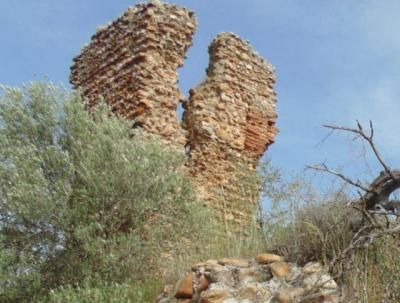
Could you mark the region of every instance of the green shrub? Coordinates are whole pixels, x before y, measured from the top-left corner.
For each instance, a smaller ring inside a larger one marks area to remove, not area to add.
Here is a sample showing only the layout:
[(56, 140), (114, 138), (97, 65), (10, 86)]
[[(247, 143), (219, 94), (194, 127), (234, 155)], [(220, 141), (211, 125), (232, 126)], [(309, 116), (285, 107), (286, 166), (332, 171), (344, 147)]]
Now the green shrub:
[(133, 303), (154, 302), (154, 289), (159, 289), (161, 285), (156, 281), (149, 280), (144, 282), (126, 282), (122, 284), (113, 282), (102, 282), (97, 285), (91, 285), (91, 281), (86, 281), (75, 287), (69, 285), (61, 287), (55, 290), (52, 290), (47, 298), (41, 301), (41, 303), (64, 303), (68, 302), (75, 303), (89, 303), (96, 302), (119, 303), (123, 302), (126, 303)]
[[(200, 229), (208, 235), (205, 222), (210, 214), (197, 202), (187, 179), (182, 172), (183, 157), (172, 150), (160, 144), (158, 139), (131, 129), (129, 122), (112, 114), (104, 104), (99, 106), (90, 114), (84, 110), (84, 103), (78, 93), (68, 93), (51, 84), (33, 83), (20, 89), (3, 87), (0, 97), (0, 293), (2, 302), (18, 302), (31, 301), (63, 285), (79, 285), (82, 281), (96, 277), (96, 281), (108, 281), (109, 285), (124, 285), (126, 280), (145, 280), (147, 276), (160, 272), (160, 263), (177, 253), (182, 253), (182, 244), (196, 246), (192, 240)], [(65, 292), (73, 291), (66, 286)]]

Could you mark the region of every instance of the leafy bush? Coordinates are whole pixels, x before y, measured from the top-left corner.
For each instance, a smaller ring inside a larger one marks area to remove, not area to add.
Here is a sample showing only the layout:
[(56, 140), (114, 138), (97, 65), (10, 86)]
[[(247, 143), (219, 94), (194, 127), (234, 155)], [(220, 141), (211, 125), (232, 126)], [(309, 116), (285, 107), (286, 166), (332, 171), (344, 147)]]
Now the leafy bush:
[(88, 278), (113, 284), (123, 285), (127, 279), (143, 280), (149, 275), (160, 272), (159, 261), (164, 262), (163, 254), (169, 257), (181, 249), (180, 244), (191, 245), (195, 243), (190, 241), (209, 215), (195, 199), (188, 181), (181, 172), (183, 157), (172, 150), (160, 145), (158, 139), (131, 128), (129, 122), (111, 114), (106, 105), (100, 105), (90, 114), (84, 110), (84, 103), (78, 93), (68, 93), (51, 84), (33, 83), (20, 89), (3, 86), (0, 98), (0, 290), (2, 302), (18, 302), (31, 301), (62, 285), (74, 285), (63, 288), (64, 294)]

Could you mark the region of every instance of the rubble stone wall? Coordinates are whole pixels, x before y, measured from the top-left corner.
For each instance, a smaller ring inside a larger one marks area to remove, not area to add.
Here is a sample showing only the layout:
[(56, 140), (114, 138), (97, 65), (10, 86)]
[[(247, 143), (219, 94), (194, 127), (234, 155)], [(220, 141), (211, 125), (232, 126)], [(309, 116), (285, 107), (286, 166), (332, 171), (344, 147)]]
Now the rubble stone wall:
[(250, 259), (225, 258), (218, 260), (210, 260), (196, 264), (192, 268), (176, 285), (166, 285), (156, 301), (158, 303), (286, 303), (337, 303), (342, 302), (340, 289), (328, 272), (320, 263), (311, 262), (302, 267), (295, 264), (286, 262), (282, 256), (264, 253)]
[(193, 13), (183, 8), (172, 5), (164, 5), (160, 3), (149, 3), (138, 5), (130, 8), (120, 17), (105, 27), (98, 29), (97, 33), (92, 37), (90, 45), (83, 48), (80, 55), (74, 58), (70, 80), (75, 88), (80, 88), (85, 96), (89, 99), (89, 108), (93, 107), (102, 97), (111, 105), (112, 110), (134, 121), (136, 126), (140, 126), (151, 133), (158, 134), (170, 141), (185, 144), (186, 139), (182, 129), (179, 124), (176, 111), (178, 104), (185, 98), (179, 90), (177, 68), (183, 65), (186, 50), (191, 46), (192, 38), (197, 22)]
[[(273, 89), (275, 78), (273, 67), (252, 50), (251, 46), (233, 33), (222, 33), (217, 36), (209, 47), (210, 61), (206, 77), (202, 83), (190, 92), (189, 101), (185, 103), (184, 126), (188, 131), (190, 149), (189, 160), (189, 170), (197, 186), (202, 189), (203, 195), (212, 206), (223, 214), (225, 219), (239, 221), (245, 219), (254, 204), (258, 199), (258, 194), (254, 197), (256, 201), (249, 201), (249, 195), (239, 190), (242, 181), (241, 171), (254, 171), (260, 158), (270, 144), (273, 143), (276, 132), (275, 124), (276, 116), (275, 107), (276, 95)], [(221, 204), (222, 198), (231, 203)]]
[[(197, 22), (193, 12), (174, 5), (152, 1), (132, 7), (118, 19), (97, 31), (90, 42), (74, 60), (70, 80), (75, 88), (80, 88), (88, 100), (89, 111), (102, 97), (110, 105), (113, 111), (131, 120), (134, 127), (141, 127), (150, 133), (159, 135), (164, 141), (188, 153), (187, 170), (202, 199), (224, 219), (239, 223), (248, 222), (253, 216), (254, 205), (258, 198), (257, 193), (250, 198), (240, 188), (244, 171), (254, 173), (258, 161), (269, 145), (273, 143), (276, 131), (275, 93), (273, 89), (275, 78), (273, 67), (254, 51), (249, 43), (230, 33), (222, 33), (215, 38), (209, 47), (210, 61), (205, 80), (190, 92), (189, 98), (185, 100), (178, 87), (177, 68), (183, 65), (186, 51), (190, 47)], [(182, 125), (177, 118), (177, 106), (183, 101), (185, 110)]]

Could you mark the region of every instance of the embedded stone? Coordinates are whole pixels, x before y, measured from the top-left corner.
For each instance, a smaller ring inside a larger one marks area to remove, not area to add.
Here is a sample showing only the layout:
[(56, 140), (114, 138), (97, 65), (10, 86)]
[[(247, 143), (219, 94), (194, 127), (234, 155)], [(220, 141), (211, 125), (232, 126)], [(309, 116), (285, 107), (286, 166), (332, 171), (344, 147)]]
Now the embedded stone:
[(233, 286), (235, 283), (234, 277), (232, 271), (223, 266), (218, 264), (218, 265), (212, 267), (212, 268), (210, 272), (206, 272), (206, 277), (213, 283), (221, 283), (227, 286)]
[(334, 289), (334, 291), (338, 287), (335, 281), (327, 274), (321, 272), (317, 272), (307, 276), (303, 279), (303, 283), (304, 287), (308, 290), (317, 288), (328, 289)]
[(273, 254), (266, 253), (262, 253), (262, 254), (257, 255), (255, 259), (257, 263), (262, 264), (268, 264), (273, 262), (284, 261), (284, 258), (281, 256)]
[(176, 298), (192, 298), (193, 296), (193, 281), (195, 277), (195, 273), (191, 272), (181, 281), (175, 295)]
[(213, 288), (215, 289), (210, 289), (205, 291), (201, 293), (200, 298), (200, 303), (226, 303), (226, 301), (230, 299), (234, 299), (234, 297), (231, 292), (227, 289), (223, 288)]
[(248, 300), (251, 302), (256, 302), (257, 298), (257, 286), (255, 285), (247, 285), (249, 284), (242, 286), (238, 291), (239, 298), (242, 300)]
[(203, 275), (201, 275), (198, 281), (197, 290), (201, 292), (202, 291), (206, 290), (209, 286), (210, 283), (209, 282), (207, 278)]
[(265, 281), (271, 278), (271, 276), (270, 272), (262, 268), (258, 267), (252, 267), (248, 268), (240, 268), (237, 274), (237, 278), (241, 283), (245, 283), (260, 282)]
[(285, 289), (280, 289), (276, 294), (274, 298), (279, 303), (294, 303), (298, 302), (297, 300), (301, 298), (303, 295), (305, 291), (303, 288), (283, 288)]
[(224, 258), (219, 260), (218, 259), (218, 263), (222, 265), (228, 265), (242, 268), (246, 268), (250, 266), (250, 264), (248, 260), (233, 258)]
[(238, 296), (240, 300), (240, 302), (265, 302), (270, 299), (272, 295), (270, 290), (269, 290), (257, 283), (251, 283), (249, 284), (245, 284), (238, 289)]
[(219, 138), (224, 141), (230, 141), (231, 138), (230, 137), (228, 133), (224, 130), (220, 128), (217, 128), (215, 132), (215, 135)]
[(322, 265), (318, 262), (309, 262), (303, 267), (302, 272), (302, 273), (307, 274), (311, 274), (323, 271), (323, 269)]
[(272, 263), (269, 266), (274, 277), (278, 278), (282, 278), (286, 277), (291, 273), (291, 269), (289, 264), (285, 262), (281, 261), (276, 262)]
[(195, 271), (201, 270), (199, 269), (201, 268), (209, 268), (214, 265), (218, 265), (218, 261), (216, 260), (208, 260), (204, 262), (202, 262), (196, 263), (196, 264), (192, 266), (192, 270)]

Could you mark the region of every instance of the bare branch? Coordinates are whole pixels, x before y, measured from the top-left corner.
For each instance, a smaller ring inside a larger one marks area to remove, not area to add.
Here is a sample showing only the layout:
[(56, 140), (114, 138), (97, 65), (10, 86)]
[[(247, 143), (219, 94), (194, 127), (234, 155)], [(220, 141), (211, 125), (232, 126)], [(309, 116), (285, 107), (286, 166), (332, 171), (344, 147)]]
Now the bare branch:
[(396, 225), (396, 226), (392, 228), (386, 227), (385, 229), (382, 225), (376, 224), (369, 225), (365, 225), (356, 232), (347, 248), (341, 251), (339, 255), (335, 256), (331, 261), (329, 265), (330, 269), (333, 269), (336, 264), (343, 261), (351, 252), (357, 249), (366, 247), (370, 245), (375, 239), (385, 236), (389, 235), (394, 236), (400, 234), (400, 225)]
[(370, 136), (371, 142), (373, 139), (374, 132), (372, 120), (370, 120)]
[(369, 212), (369, 211), (366, 210), (365, 207), (359, 207), (355, 205), (353, 205), (353, 209), (354, 209), (360, 212), (367, 221), (368, 221), (370, 225), (374, 225), (376, 223), (375, 221)]
[(356, 182), (340, 173), (330, 169), (323, 163), (321, 164), (312, 166), (308, 165), (305, 167), (308, 169), (316, 170), (317, 171), (326, 172), (336, 176), (343, 180), (349, 184), (361, 189), (362, 190), (369, 193), (373, 193), (374, 191), (368, 188), (361, 184), (361, 183), (358, 179)]
[(325, 127), (332, 130), (339, 130), (349, 132), (356, 134), (356, 137), (361, 137), (368, 142), (375, 156), (386, 172), (393, 180), (396, 180), (392, 173), (392, 172), (388, 165), (386, 164), (378, 150), (373, 140), (374, 130), (372, 121), (370, 121), (370, 134), (368, 135), (364, 132), (363, 128), (360, 122), (358, 120), (356, 121), (357, 125), (357, 129), (332, 125), (324, 125), (324, 128)]
[[(367, 247), (376, 239), (385, 236), (393, 236), (400, 235), (400, 223), (392, 227), (388, 215), (392, 213), (397, 216), (400, 216), (400, 207), (398, 210), (397, 205), (392, 205), (388, 202), (389, 196), (393, 191), (400, 187), (400, 171), (391, 169), (384, 161), (374, 142), (374, 129), (372, 121), (369, 122), (369, 129), (365, 130), (360, 122), (357, 119), (355, 128), (344, 127), (331, 125), (323, 125), (330, 130), (329, 136), (335, 131), (344, 131), (354, 134), (353, 140), (361, 139), (363, 143), (366, 142), (372, 150), (376, 158), (385, 171), (369, 185), (365, 185), (358, 179), (355, 180), (327, 167), (324, 163), (312, 166), (307, 166), (306, 168), (331, 174), (339, 178), (358, 189), (359, 199), (350, 201), (346, 205), (353, 208), (362, 216), (361, 220), (362, 224), (358, 231), (354, 233), (352, 238), (346, 247), (334, 255), (329, 264), (330, 271), (337, 270), (337, 277), (343, 273), (343, 265), (347, 259), (351, 257), (353, 251)], [(380, 215), (384, 215), (386, 220), (386, 224), (376, 218)], [(376, 207), (381, 201), (389, 203), (383, 205), (381, 210)]]
[(334, 133), (334, 130), (331, 130), (329, 133), (316, 144), (315, 143), (315, 147), (317, 147), (322, 146), (327, 139)]

